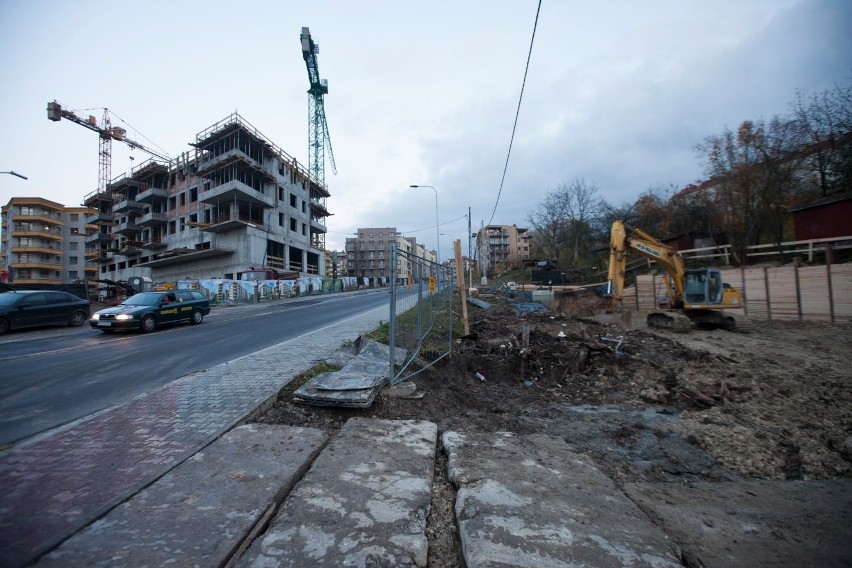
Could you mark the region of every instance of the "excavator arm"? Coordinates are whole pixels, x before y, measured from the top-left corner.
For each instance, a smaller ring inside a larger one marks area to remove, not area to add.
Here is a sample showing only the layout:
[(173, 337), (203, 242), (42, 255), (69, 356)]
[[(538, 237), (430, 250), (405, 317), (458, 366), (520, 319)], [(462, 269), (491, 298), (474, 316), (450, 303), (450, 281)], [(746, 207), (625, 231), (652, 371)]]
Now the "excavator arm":
[(665, 244), (638, 228), (627, 225), (622, 220), (615, 220), (611, 228), (610, 253), (607, 294), (610, 300), (609, 311), (618, 311), (622, 310), (623, 295), (628, 253), (632, 252), (655, 261), (670, 275), (665, 281), (668, 291), (671, 307), (678, 307), (683, 304), (685, 267), (682, 259), (675, 249)]

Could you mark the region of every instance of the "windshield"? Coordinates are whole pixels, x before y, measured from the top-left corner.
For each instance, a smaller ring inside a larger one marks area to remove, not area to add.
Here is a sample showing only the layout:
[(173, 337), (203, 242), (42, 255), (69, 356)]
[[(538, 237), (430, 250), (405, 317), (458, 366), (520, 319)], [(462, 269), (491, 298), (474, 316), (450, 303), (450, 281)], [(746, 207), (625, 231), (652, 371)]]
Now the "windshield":
[(0, 293), (0, 305), (10, 305), (14, 303), (19, 299), (23, 297), (22, 295), (13, 293)]
[(160, 301), (163, 297), (163, 293), (149, 292), (143, 292), (126, 299), (121, 305), (151, 306), (159, 305)]

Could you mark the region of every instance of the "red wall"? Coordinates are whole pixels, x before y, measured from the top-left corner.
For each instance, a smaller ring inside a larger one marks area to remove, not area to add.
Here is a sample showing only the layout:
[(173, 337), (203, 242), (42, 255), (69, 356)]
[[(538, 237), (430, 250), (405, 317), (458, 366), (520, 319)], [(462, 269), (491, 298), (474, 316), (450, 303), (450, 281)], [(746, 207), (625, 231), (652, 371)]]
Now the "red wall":
[(793, 212), (794, 223), (796, 240), (802, 240), (849, 236), (852, 235), (852, 199)]

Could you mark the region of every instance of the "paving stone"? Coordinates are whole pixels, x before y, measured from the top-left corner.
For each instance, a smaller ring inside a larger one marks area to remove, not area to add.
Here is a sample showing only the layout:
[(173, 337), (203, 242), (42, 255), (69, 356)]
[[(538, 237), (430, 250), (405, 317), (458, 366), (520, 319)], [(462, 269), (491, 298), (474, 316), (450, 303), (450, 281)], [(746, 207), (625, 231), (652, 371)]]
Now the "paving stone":
[(251, 424), (236, 428), (170, 472), (143, 491), (64, 543), (37, 563), (39, 567), (59, 567), (105, 565), (114, 566), (147, 566), (184, 565), (217, 567), (223, 565), (267, 510), (289, 492), (325, 444), (327, 437), (324, 432), (309, 428)]
[(317, 361), (335, 352), (343, 342), (352, 340), (388, 319), (388, 310), (385, 306), (207, 370), (189, 375), (128, 402), (15, 446), (0, 458), (0, 567), (19, 567), (26, 566), (169, 471), (274, 398), (282, 387)]
[(467, 568), (478, 568), (503, 566), (542, 568), (621, 566), (681, 568), (679, 549), (660, 529), (601, 472), (587, 459), (570, 451), (563, 439), (540, 435), (521, 436), (510, 433), (469, 433), (445, 432), (442, 438), (444, 450), (448, 455), (448, 478), (458, 487), (455, 512)]
[(368, 566), (383, 567), (426, 566), (428, 546), (425, 530), (430, 507), (437, 429), (434, 423), (422, 421), (397, 421), (354, 418), (349, 420), (315, 461), (311, 468), (289, 496), (264, 536), (253, 543), (237, 565), (294, 567), (325, 566)]

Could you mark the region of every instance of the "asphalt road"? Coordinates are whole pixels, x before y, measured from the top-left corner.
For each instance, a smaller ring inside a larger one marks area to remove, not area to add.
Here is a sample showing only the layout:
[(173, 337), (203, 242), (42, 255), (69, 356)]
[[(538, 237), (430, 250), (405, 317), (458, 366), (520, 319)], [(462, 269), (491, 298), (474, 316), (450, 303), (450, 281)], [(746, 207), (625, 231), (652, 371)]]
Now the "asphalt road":
[(203, 370), (322, 328), (335, 322), (353, 317), (390, 302), (387, 289), (376, 292), (319, 296), (276, 303), (214, 308), (201, 325), (180, 324), (159, 329), (150, 334), (130, 333), (105, 334), (86, 325), (79, 328), (52, 328), (11, 332), (0, 339), (0, 449), (118, 404), (191, 373)]

